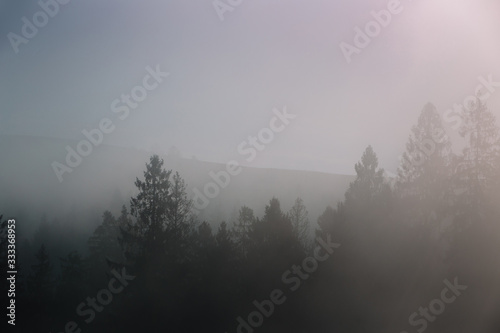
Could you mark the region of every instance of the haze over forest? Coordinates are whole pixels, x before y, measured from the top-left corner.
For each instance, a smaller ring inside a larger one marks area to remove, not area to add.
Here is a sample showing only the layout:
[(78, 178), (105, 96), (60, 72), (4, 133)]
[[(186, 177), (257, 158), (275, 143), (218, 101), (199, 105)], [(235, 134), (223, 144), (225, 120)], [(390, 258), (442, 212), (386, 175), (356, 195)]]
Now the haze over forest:
[(500, 205), (500, 2), (492, 0), (250, 1), (241, 0), (181, 1), (90, 0), (82, 2), (63, 0), (18, 1), (0, 0), (0, 185), (0, 260), (3, 271), (10, 271), (2, 286), (8, 328), (13, 331), (84, 332), (391, 332), (459, 332), (500, 333)]

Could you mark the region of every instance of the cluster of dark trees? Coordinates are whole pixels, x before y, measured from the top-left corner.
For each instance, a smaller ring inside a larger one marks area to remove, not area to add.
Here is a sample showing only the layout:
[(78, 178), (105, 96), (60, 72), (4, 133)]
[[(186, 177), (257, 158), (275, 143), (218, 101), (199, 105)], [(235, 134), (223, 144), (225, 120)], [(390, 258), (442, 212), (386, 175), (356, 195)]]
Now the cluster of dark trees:
[[(479, 100), (463, 112), (459, 131), (462, 141), (459, 154), (453, 150), (440, 116), (430, 103), (425, 107), (411, 133), (397, 178), (388, 178), (378, 164), (376, 153), (369, 146), (355, 166), (356, 176), (345, 195), (345, 200), (325, 210), (318, 220), (318, 228), (310, 227), (305, 204), (298, 198), (290, 212), (283, 212), (276, 197), (270, 200), (262, 217), (257, 217), (249, 207), (241, 207), (237, 221), (229, 225), (223, 221), (215, 230), (209, 223), (199, 221), (192, 213), (192, 203), (186, 193), (186, 186), (180, 175), (164, 169), (163, 162), (158, 156), (151, 157), (143, 176), (135, 182), (138, 192), (117, 218), (106, 210), (101, 224), (88, 240), (88, 253), (70, 252), (57, 261), (51, 260), (44, 245), (38, 247), (31, 267), (20, 266), (17, 284), (18, 325), (26, 327), (26, 331), (64, 332), (68, 322), (75, 321), (67, 331), (98, 332), (299, 332), (500, 332), (500, 264), (496, 258), (500, 253), (500, 147), (499, 131), (492, 113)], [(440, 299), (444, 280), (455, 281), (468, 288), (439, 314), (419, 312), (434, 299)], [(299, 267), (318, 250), (317, 238), (341, 244), (329, 258), (307, 272)], [(111, 288), (115, 274), (125, 274), (130, 277), (118, 293), (99, 292)], [(271, 307), (267, 301), (276, 289), (282, 291), (281, 301)], [(5, 247), (2, 243), (1, 261), (5, 261)], [(284, 279), (286, 271), (293, 271), (293, 284), (290, 275)]]

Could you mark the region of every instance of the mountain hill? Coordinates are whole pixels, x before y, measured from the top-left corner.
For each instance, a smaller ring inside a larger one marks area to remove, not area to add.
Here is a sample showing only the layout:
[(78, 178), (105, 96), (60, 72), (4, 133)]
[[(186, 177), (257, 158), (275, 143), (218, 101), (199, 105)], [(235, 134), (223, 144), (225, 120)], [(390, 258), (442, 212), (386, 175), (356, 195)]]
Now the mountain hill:
[[(26, 221), (26, 230), (32, 230), (44, 213), (49, 219), (57, 218), (64, 223), (74, 223), (77, 229), (93, 228), (97, 225), (104, 210), (109, 210), (118, 215), (122, 204), (128, 205), (131, 197), (137, 193), (134, 184), (136, 177), (142, 177), (145, 166), (153, 152), (102, 144), (94, 148), (71, 173), (64, 173), (62, 182), (59, 181), (51, 165), (55, 161), (65, 164), (66, 145), (75, 148), (77, 143), (69, 140), (26, 136), (1, 136), (0, 145), (0, 212), (7, 216)], [(283, 211), (290, 209), (296, 198), (301, 197), (308, 209), (310, 222), (315, 225), (317, 218), (328, 205), (336, 205), (342, 198), (354, 176), (314, 172), (244, 167), (240, 174), (231, 177), (228, 185), (224, 188), (219, 187), (220, 193), (208, 202), (207, 208), (198, 210), (200, 219), (215, 224), (225, 221), (231, 224), (237, 219), (239, 208), (243, 205), (253, 208), (257, 216), (262, 216), (265, 206), (273, 196), (281, 201)], [(188, 188), (188, 194), (193, 198), (195, 188), (202, 192), (206, 184), (214, 181), (209, 174), (225, 170), (227, 165), (184, 158), (177, 154), (159, 154), (165, 161), (164, 168), (178, 171), (185, 180)]]

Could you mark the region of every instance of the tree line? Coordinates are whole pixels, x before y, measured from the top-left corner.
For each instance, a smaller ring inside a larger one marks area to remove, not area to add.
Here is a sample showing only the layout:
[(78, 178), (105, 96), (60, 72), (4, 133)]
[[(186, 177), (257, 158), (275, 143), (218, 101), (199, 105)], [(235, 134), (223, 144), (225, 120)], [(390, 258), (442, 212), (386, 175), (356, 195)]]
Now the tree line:
[[(188, 332), (318, 332), (459, 331), (498, 332), (500, 304), (500, 264), (495, 259), (500, 250), (500, 135), (494, 114), (479, 100), (461, 113), (462, 121), (459, 131), (462, 142), (458, 154), (445, 130), (440, 115), (432, 104), (426, 104), (410, 134), (397, 176), (390, 179), (379, 166), (376, 152), (369, 146), (355, 165), (356, 179), (350, 184), (343, 201), (326, 208), (314, 228), (310, 223), (304, 201), (298, 197), (290, 211), (284, 212), (277, 197), (271, 199), (259, 218), (250, 207), (241, 207), (237, 221), (222, 222), (216, 227), (196, 217), (181, 174), (167, 170), (157, 154), (151, 157), (142, 177), (136, 179), (137, 193), (116, 217), (109, 211), (103, 212), (102, 221), (87, 241), (88, 252), (69, 251), (57, 261), (51, 260), (45, 243), (36, 249), (31, 267), (21, 265), (17, 291), (19, 324), (30, 330), (64, 332), (66, 323), (75, 321), (83, 332), (151, 331)], [(287, 301), (274, 309), (271, 317), (263, 316), (263, 323), (256, 328), (247, 322), (249, 314), (258, 310), (254, 302), (269, 299), (271, 291), (283, 285), (283, 273), (314, 254), (317, 238), (341, 244), (333, 256), (305, 278), (299, 290), (287, 296)], [(419, 313), (419, 308), (438, 296), (444, 279), (456, 279), (467, 285), (467, 291), (437, 318), (430, 319)], [(125, 281), (127, 285), (106, 304), (88, 301), (104, 288), (118, 288), (109, 281), (124, 273), (132, 279)], [(89, 315), (79, 315), (77, 309), (84, 302)], [(6, 263), (6, 246), (2, 243), (0, 259)], [(4, 240), (7, 225), (3, 221), (0, 231)], [(417, 313), (412, 323), (408, 316)], [(239, 317), (248, 323), (242, 326)]]

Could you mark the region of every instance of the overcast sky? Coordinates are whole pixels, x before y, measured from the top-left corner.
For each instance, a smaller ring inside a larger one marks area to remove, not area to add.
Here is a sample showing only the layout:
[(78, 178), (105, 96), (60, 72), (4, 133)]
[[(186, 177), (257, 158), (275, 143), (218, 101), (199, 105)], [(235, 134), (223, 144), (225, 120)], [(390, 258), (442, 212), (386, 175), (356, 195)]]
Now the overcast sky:
[[(245, 164), (245, 158), (238, 153), (237, 146), (269, 124), (275, 108), (287, 107), (288, 112), (298, 116), (251, 162), (250, 166), (308, 170), (352, 174), (354, 164), (370, 143), (379, 156), (381, 166), (394, 173), (410, 131), (424, 105), (430, 101), (442, 112), (472, 94), (479, 83), (478, 77), (490, 75), (500, 82), (500, 2), (496, 0), (406, 0), (401, 2), (402, 12), (393, 15), (391, 22), (348, 64), (339, 46), (341, 42), (353, 43), (356, 25), (362, 28), (372, 19), (370, 11), (386, 9), (390, 1), (368, 0), (346, 1), (324, 0), (244, 0), (221, 20), (211, 1), (94, 0), (72, 1), (60, 7), (59, 12), (26, 43), (19, 44), (17, 54), (7, 36), (11, 32), (22, 36), (23, 16), (33, 23), (33, 15), (41, 9), (37, 1), (0, 0), (0, 135), (31, 135), (76, 140), (84, 139), (81, 130), (96, 128), (102, 118), (112, 119), (117, 128), (103, 140), (106, 144), (165, 152), (172, 146), (177, 146), (184, 156), (224, 163), (233, 158)], [(154, 69), (157, 65), (170, 75), (123, 121), (112, 111), (110, 103), (142, 82), (148, 66)], [(488, 105), (500, 118), (500, 87), (488, 101)]]

